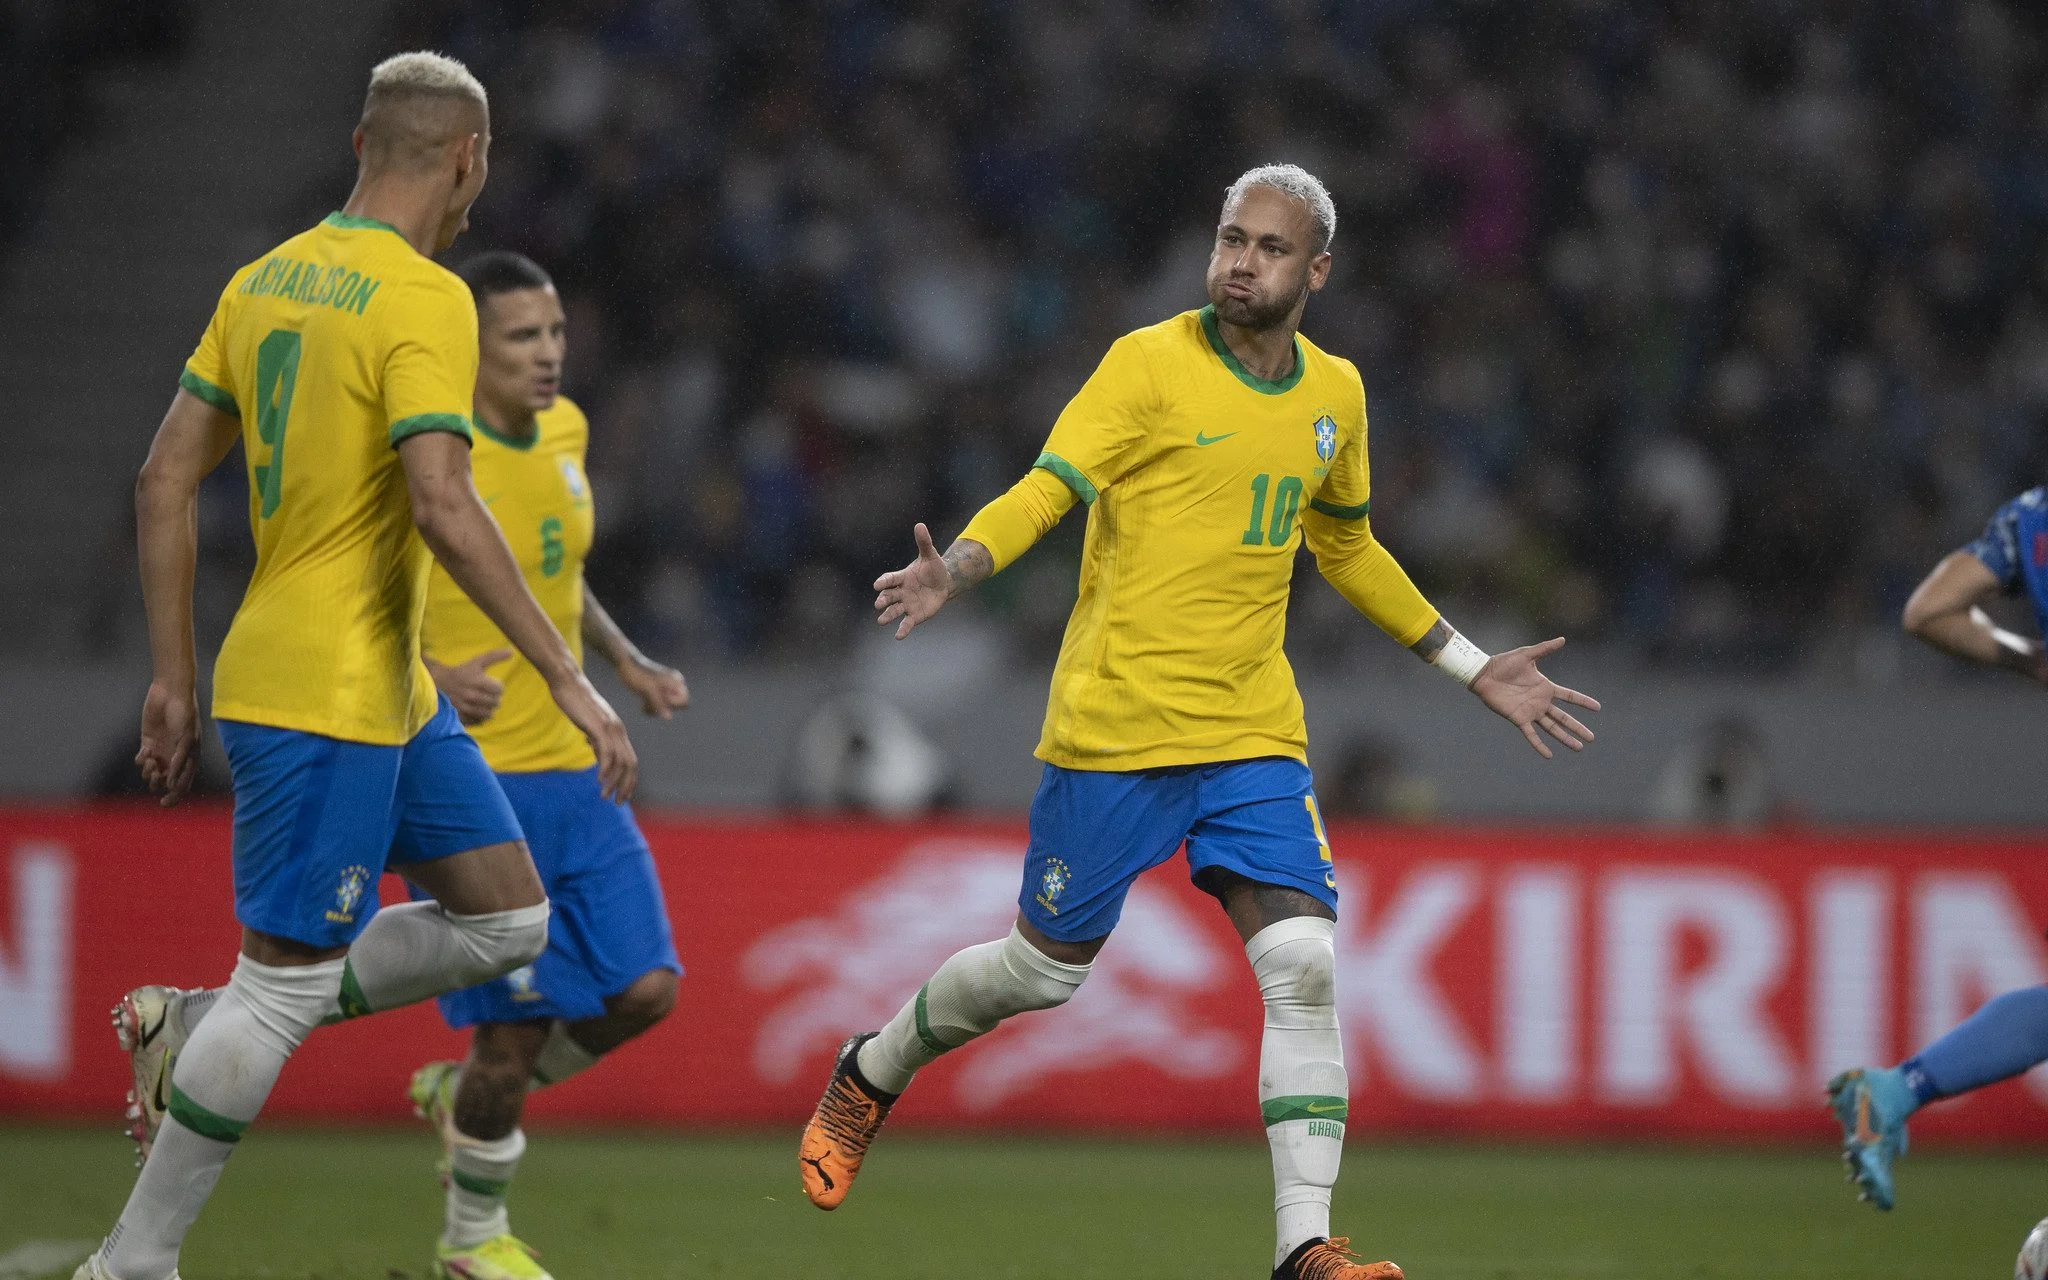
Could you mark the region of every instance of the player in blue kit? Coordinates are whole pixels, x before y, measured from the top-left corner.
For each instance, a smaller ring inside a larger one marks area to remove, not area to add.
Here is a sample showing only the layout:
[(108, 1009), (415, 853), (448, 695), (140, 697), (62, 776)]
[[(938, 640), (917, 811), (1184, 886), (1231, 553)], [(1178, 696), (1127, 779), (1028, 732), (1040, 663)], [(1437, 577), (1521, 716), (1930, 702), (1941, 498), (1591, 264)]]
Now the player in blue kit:
[[(2048, 985), (2010, 991), (1990, 1001), (1961, 1024), (1895, 1068), (1857, 1068), (1838, 1075), (1828, 1086), (1829, 1103), (1842, 1128), (1844, 1158), (1861, 1197), (1888, 1211), (1894, 1205), (1893, 1162), (1907, 1149), (1907, 1119), (1927, 1102), (1968, 1092), (2011, 1077), (2048, 1060)], [(2048, 487), (2036, 487), (2000, 507), (1977, 540), (1944, 558), (1917, 588), (1903, 611), (1905, 629), (1938, 649), (1983, 665), (2005, 669), (2035, 682), (2048, 685), (2048, 663), (2042, 643), (1999, 627), (1978, 606), (1993, 594), (2027, 597), (2041, 632), (2048, 636)]]

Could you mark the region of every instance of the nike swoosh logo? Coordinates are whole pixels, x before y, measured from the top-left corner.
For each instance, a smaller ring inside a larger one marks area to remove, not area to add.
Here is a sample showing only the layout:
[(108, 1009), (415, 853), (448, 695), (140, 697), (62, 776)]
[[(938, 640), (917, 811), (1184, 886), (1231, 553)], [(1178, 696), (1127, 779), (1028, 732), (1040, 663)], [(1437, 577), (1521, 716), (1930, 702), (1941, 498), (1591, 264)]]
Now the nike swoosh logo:
[(1215, 436), (1208, 436), (1199, 431), (1194, 441), (1198, 447), (1204, 447), (1233, 437), (1239, 432), (1233, 432)]
[(1346, 1109), (1346, 1104), (1339, 1104), (1329, 1105), (1312, 1103), (1303, 1108), (1311, 1114), (1318, 1114)]
[(836, 1184), (829, 1174), (823, 1169), (822, 1158), (800, 1158), (801, 1162), (813, 1166), (824, 1185), (825, 1190), (833, 1190)]
[(1869, 1116), (1870, 1100), (1867, 1092), (1860, 1092), (1857, 1101), (1856, 1124), (1855, 1138), (1858, 1142), (1865, 1145), (1875, 1145), (1880, 1139), (1880, 1135), (1872, 1129)]
[(164, 1064), (160, 1067), (154, 1090), (155, 1100), (155, 1109), (160, 1113), (166, 1112), (168, 1108), (168, 1101), (165, 1091), (165, 1086), (170, 1075), (170, 1059), (166, 1057)]

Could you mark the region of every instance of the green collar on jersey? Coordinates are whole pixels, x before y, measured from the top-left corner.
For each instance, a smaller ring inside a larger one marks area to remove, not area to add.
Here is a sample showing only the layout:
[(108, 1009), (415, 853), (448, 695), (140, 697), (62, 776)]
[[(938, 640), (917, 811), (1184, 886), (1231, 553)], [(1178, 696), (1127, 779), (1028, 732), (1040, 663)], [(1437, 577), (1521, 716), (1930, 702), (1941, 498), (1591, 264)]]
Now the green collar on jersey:
[(380, 220), (346, 213), (338, 210), (332, 212), (323, 219), (323, 224), (343, 229), (379, 229), (403, 236), (394, 226)]
[(472, 414), (472, 420), (477, 430), (490, 439), (502, 445), (521, 451), (530, 450), (537, 444), (541, 433), (537, 415), (534, 421), (534, 430), (532, 435), (524, 437), (508, 435), (495, 430), (480, 414)]
[(1201, 325), (1210, 345), (1225, 365), (1244, 385), (1262, 394), (1275, 395), (1287, 392), (1299, 383), (1305, 371), (1305, 357), (1298, 336), (1293, 340), (1294, 361), (1292, 370), (1282, 379), (1270, 380), (1257, 377), (1248, 371), (1229, 348), (1221, 335), (1213, 303), (1201, 309), (1199, 313)]

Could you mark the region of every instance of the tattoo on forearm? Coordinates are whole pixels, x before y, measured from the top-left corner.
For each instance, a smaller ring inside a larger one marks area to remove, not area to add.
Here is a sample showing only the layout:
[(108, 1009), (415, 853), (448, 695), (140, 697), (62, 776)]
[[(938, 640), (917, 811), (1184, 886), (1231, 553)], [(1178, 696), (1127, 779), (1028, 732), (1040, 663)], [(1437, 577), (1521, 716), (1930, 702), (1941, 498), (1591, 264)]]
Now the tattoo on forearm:
[(949, 575), (948, 597), (957, 596), (993, 574), (994, 568), (991, 554), (981, 543), (970, 540), (956, 540), (941, 557)]
[(1449, 641), (1453, 631), (1449, 624), (1440, 618), (1423, 637), (1410, 646), (1412, 652), (1426, 662), (1433, 662)]

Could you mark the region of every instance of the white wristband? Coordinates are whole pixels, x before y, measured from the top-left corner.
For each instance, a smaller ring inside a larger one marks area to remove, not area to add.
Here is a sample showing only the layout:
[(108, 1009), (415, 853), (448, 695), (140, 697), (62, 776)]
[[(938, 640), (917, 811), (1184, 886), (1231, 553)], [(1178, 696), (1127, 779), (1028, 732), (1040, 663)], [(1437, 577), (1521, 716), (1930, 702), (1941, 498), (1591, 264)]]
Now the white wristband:
[(1448, 640), (1432, 661), (1432, 664), (1463, 685), (1469, 688), (1491, 656), (1470, 641), (1454, 628)]

